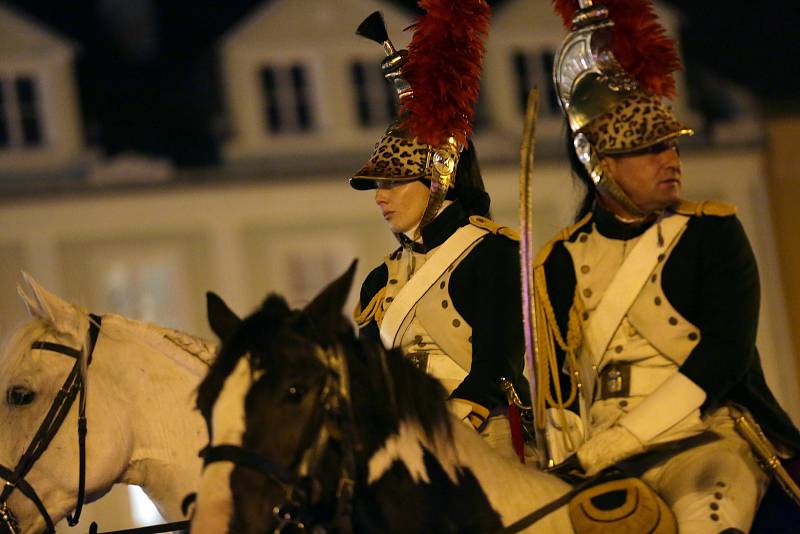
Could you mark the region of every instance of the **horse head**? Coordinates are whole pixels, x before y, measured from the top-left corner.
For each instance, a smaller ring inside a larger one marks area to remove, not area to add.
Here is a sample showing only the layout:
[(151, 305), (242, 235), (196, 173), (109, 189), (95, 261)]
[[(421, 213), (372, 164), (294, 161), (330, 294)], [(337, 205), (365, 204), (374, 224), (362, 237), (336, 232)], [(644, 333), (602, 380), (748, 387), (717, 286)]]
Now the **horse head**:
[(178, 519), (182, 496), (197, 485), (199, 463), (195, 454), (206, 437), (200, 417), (192, 411), (191, 396), (202, 370), (208, 368), (182, 346), (197, 338), (116, 316), (95, 317), (46, 290), (24, 273), (18, 290), (33, 320), (19, 327), (7, 341), (0, 359), (0, 429), (0, 481), (12, 482), (0, 489), (0, 532), (44, 532), (71, 512), (108, 492), (116, 481), (143, 486), (165, 515)]
[[(272, 531), (278, 524), (277, 516), (301, 501), (318, 504), (327, 481), (307, 476), (309, 470), (318, 470), (330, 452), (325, 438), (320, 442), (323, 427), (330, 426), (321, 398), (324, 394), (332, 398), (327, 353), (333, 350), (340, 336), (352, 330), (341, 311), (352, 283), (355, 262), (344, 275), (329, 286), (302, 310), (291, 310), (282, 296), (270, 295), (259, 310), (242, 321), (216, 295), (208, 294), (209, 323), (223, 343), (216, 360), (198, 391), (198, 407), (208, 423), (211, 446), (205, 460), (211, 462), (209, 454), (232, 463), (207, 465), (201, 485), (192, 532), (218, 532), (230, 512), (230, 529), (236, 532)], [(219, 507), (232, 499), (236, 508), (219, 511)], [(231, 446), (239, 447), (233, 456), (224, 454)], [(224, 495), (214, 499), (208, 494), (221, 491)], [(209, 506), (214, 507), (214, 514), (208, 512)]]
[[(5, 508), (7, 517), (14, 517), (23, 531), (42, 531), (51, 517), (56, 521), (74, 508), (77, 500), (78, 470), (75, 460), (78, 456), (78, 443), (75, 437), (76, 416), (67, 417), (68, 403), (62, 416), (52, 410), (54, 403), (64, 389), (74, 388), (73, 403), (84, 385), (88, 357), (90, 318), (88, 314), (43, 288), (29, 275), (23, 272), (18, 291), (33, 321), (20, 329), (7, 340), (0, 361), (0, 388), (5, 394), (0, 410), (0, 425), (6, 430), (0, 440), (0, 476), (6, 480), (19, 478), (16, 490), (5, 489), (0, 498), (0, 508)], [(71, 461), (65, 462), (46, 452), (48, 448), (73, 452)], [(43, 513), (35, 501), (46, 497), (47, 502), (58, 502)], [(57, 432), (59, 417), (64, 417), (64, 424), (69, 425), (71, 432)], [(49, 425), (41, 424), (49, 415), (53, 419)]]
[[(349, 521), (354, 489), (380, 480), (388, 471), (404, 473), (404, 483), (412, 484), (428, 476), (420, 462), (425, 454), (415, 436), (406, 443), (400, 443), (403, 423), (413, 424), (428, 444), (449, 442), (452, 429), (445, 402), (446, 392), (438, 382), (418, 370), (397, 351), (386, 351), (376, 342), (356, 338), (351, 325), (341, 312), (353, 279), (354, 266), (327, 287), (302, 310), (291, 310), (282, 298), (271, 294), (260, 309), (242, 321), (217, 296), (209, 295), (209, 322), (223, 343), (214, 365), (198, 390), (198, 405), (208, 424), (212, 441), (206, 457), (206, 465), (192, 532), (273, 532), (315, 525), (336, 530), (342, 521)], [(411, 449), (406, 465), (393, 465), (404, 460), (400, 449)]]

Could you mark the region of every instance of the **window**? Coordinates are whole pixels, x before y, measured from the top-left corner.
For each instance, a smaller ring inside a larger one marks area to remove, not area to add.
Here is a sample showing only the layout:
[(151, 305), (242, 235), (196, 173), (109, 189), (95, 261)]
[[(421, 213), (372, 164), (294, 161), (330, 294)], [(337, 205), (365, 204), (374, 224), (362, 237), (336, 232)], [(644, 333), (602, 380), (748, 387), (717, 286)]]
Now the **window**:
[(527, 105), (528, 92), (535, 86), (539, 88), (540, 93), (539, 116), (544, 117), (551, 117), (560, 115), (560, 109), (555, 89), (551, 80), (554, 60), (554, 55), (553, 51), (537, 52), (529, 52), (517, 51), (513, 54), (514, 70), (516, 75), (518, 110), (524, 115)]
[(268, 66), (261, 69), (260, 75), (262, 92), (264, 97), (265, 126), (268, 131), (273, 134), (299, 133), (312, 130), (314, 126), (313, 110), (311, 104), (309, 79), (306, 68), (299, 64), (293, 64), (288, 66)]
[(186, 281), (187, 266), (182, 252), (169, 245), (138, 245), (102, 247), (90, 254), (89, 267), (102, 307), (128, 317), (176, 328), (185, 328), (188, 324), (188, 315), (185, 300), (188, 291)]
[(385, 79), (381, 70), (374, 62), (366, 62), (356, 61), (351, 64), (351, 77), (355, 93), (355, 103), (358, 121), (359, 125), (365, 128), (377, 126), (386, 127), (395, 118), (397, 109), (397, 99), (395, 90), (389, 82)]
[(23, 148), (40, 146), (43, 142), (38, 90), (33, 78), (21, 76), (17, 77), (9, 77), (0, 76), (0, 148)]

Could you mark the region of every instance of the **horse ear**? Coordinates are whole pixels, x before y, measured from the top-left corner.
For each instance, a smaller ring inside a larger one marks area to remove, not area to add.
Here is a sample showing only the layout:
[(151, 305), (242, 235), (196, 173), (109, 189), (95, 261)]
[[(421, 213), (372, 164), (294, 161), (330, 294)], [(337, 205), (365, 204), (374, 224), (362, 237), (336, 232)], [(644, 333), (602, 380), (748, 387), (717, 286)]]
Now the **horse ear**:
[(338, 330), (337, 325), (340, 324), (342, 316), (341, 313), (350, 291), (352, 285), (357, 264), (357, 260), (353, 260), (346, 272), (331, 283), (307, 305), (303, 311), (304, 315), (313, 319), (315, 324), (320, 324), (329, 327), (328, 331)]
[(44, 288), (28, 273), (21, 271), (21, 280), (17, 286), (18, 293), (22, 299), (30, 316), (48, 322), (59, 332), (78, 336), (80, 325), (80, 316), (74, 306)]
[(207, 315), (210, 327), (215, 334), (223, 341), (230, 337), (236, 330), (242, 322), (240, 318), (236, 315), (218, 295), (210, 291), (206, 293), (207, 307)]

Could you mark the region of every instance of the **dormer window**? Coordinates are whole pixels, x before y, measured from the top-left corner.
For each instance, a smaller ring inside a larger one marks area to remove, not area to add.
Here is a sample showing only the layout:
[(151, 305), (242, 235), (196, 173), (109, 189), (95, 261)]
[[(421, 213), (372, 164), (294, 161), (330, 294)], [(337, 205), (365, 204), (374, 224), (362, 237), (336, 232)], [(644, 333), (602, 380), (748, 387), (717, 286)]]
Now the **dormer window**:
[(355, 105), (358, 123), (362, 128), (379, 127), (387, 127), (396, 115), (397, 105), (397, 98), (392, 87), (382, 74), (381, 70), (375, 65), (374, 61), (366, 62), (356, 61), (351, 64), (351, 78), (355, 96)]
[(309, 77), (307, 70), (303, 65), (297, 63), (286, 66), (271, 65), (263, 67), (260, 72), (261, 83), (264, 105), (264, 123), (268, 132), (275, 135), (308, 132), (314, 128), (315, 117), (311, 101)]
[(517, 50), (513, 55), (513, 62), (517, 85), (517, 99), (519, 112), (524, 115), (527, 105), (528, 94), (535, 85), (540, 91), (540, 102), (539, 111), (541, 117), (558, 117), (560, 112), (557, 97), (551, 80), (554, 57), (554, 52), (549, 50), (536, 52), (522, 51)]
[(42, 135), (42, 119), (39, 106), (39, 97), (35, 80), (28, 76), (10, 76), (0, 75), (0, 149), (28, 148), (41, 146), (43, 142)]

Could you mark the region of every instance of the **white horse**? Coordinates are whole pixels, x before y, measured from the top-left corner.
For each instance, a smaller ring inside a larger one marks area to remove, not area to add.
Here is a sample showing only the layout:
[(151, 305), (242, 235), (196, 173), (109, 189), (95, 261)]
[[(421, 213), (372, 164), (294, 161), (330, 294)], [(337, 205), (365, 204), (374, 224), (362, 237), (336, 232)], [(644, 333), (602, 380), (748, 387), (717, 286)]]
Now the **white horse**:
[[(104, 315), (89, 359), (89, 326), (97, 318), (49, 292), (23, 273), (23, 280), (18, 289), (33, 320), (22, 326), (9, 339), (0, 358), (0, 390), (3, 394), (0, 418), (0, 465), (7, 469), (0, 482), (15, 470), (76, 362), (76, 374), (85, 386), (85, 411), (88, 428), (85, 450), (85, 494), (87, 502), (105, 495), (116, 482), (141, 486), (167, 520), (182, 520), (181, 501), (197, 488), (202, 466), (197, 452), (208, 443), (206, 427), (200, 414), (194, 409), (195, 390), (215, 352), (214, 344), (173, 330), (139, 322), (116, 315)], [(79, 498), (79, 441), (76, 433), (80, 398), (73, 402), (61, 424), (55, 424), (54, 435), (16, 490), (0, 506), (14, 517), (22, 533), (45, 531), (49, 525), (29, 495), (23, 494), (22, 486), (33, 488), (54, 525), (75, 508)], [(10, 531), (9, 526), (0, 521), (0, 532)], [(59, 347), (78, 349), (71, 356)]]

